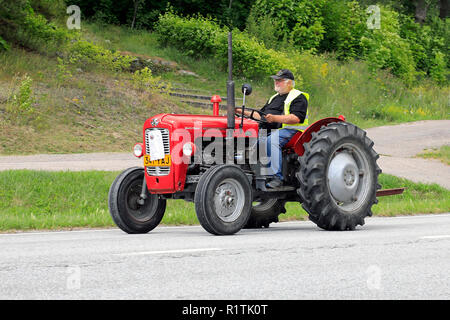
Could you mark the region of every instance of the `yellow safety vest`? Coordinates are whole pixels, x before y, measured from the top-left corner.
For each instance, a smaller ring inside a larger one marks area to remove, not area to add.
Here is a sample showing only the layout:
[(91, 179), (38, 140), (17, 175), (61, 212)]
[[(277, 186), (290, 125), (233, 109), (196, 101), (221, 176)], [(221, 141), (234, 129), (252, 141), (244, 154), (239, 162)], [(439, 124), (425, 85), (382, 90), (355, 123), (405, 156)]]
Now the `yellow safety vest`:
[[(292, 89), (289, 93), (284, 102), (284, 114), (286, 115), (290, 114), (289, 110), (290, 108), (291, 102), (296, 98), (302, 94), (306, 97), (308, 103), (309, 105), (309, 94), (304, 92), (302, 92), (296, 89)], [(282, 128), (301, 130), (305, 130), (308, 126), (308, 108), (307, 110), (305, 119), (303, 123), (289, 124), (282, 124)], [(278, 93), (274, 95), (269, 99), (268, 104), (270, 104), (273, 99), (278, 95)]]

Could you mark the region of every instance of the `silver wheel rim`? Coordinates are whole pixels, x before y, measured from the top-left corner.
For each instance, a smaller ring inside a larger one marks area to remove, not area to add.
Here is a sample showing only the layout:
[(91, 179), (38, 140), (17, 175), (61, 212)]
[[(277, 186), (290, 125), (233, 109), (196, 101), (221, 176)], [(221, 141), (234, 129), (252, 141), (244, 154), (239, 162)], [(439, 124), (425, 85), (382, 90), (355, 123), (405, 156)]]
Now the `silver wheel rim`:
[(221, 182), (214, 192), (214, 200), (215, 211), (220, 219), (225, 222), (232, 222), (236, 221), (241, 214), (243, 210), (244, 204), (244, 190), (240, 183), (234, 179), (228, 178)]
[(336, 148), (328, 165), (327, 180), (331, 197), (343, 212), (350, 213), (357, 211), (365, 204), (372, 180), (369, 163), (363, 152), (355, 144), (345, 143)]

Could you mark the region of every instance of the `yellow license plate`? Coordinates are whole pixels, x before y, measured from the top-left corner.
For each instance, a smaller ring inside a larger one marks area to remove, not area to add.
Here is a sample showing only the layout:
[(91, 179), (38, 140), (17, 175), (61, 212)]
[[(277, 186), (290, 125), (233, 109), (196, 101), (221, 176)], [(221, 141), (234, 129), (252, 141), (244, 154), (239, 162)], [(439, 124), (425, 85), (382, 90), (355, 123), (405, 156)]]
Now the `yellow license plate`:
[(149, 155), (144, 155), (144, 166), (148, 167), (155, 166), (159, 166), (157, 167), (164, 166), (171, 166), (171, 158), (170, 154), (166, 155), (165, 154), (165, 158), (151, 161)]

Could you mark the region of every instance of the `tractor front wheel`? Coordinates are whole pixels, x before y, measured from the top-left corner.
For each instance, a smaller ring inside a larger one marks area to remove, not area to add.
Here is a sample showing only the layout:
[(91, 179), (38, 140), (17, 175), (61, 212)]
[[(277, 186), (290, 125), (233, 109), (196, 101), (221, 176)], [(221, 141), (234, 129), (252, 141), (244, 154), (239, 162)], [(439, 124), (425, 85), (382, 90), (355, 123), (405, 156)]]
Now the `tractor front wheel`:
[(126, 170), (119, 174), (112, 184), (109, 191), (108, 202), (109, 210), (112, 218), (116, 225), (122, 230), (127, 233), (133, 234), (138, 233), (147, 233), (156, 227), (162, 219), (166, 208), (166, 199), (159, 199), (158, 195), (150, 194), (145, 186), (146, 195), (146, 199), (141, 199), (141, 194), (144, 181), (144, 169), (139, 167), (134, 167)]
[(246, 175), (239, 167), (232, 165), (218, 165), (209, 169), (201, 177), (197, 185), (194, 198), (196, 213), (200, 223), (207, 232), (216, 235), (228, 235), (233, 234), (241, 230), (247, 222), (249, 217), (252, 203), (252, 190), (250, 182)]

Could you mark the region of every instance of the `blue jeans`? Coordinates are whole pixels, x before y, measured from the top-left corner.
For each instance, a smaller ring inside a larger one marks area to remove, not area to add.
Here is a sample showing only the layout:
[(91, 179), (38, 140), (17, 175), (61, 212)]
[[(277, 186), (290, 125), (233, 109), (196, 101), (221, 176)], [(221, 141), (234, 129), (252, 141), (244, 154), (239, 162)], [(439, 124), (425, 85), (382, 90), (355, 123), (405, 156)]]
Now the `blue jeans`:
[(265, 143), (267, 149), (267, 155), (270, 160), (267, 166), (270, 166), (271, 170), (275, 176), (276, 176), (283, 181), (282, 168), (282, 149), (299, 130), (293, 129), (280, 129), (274, 131), (270, 134), (265, 137), (258, 138), (260, 145)]

